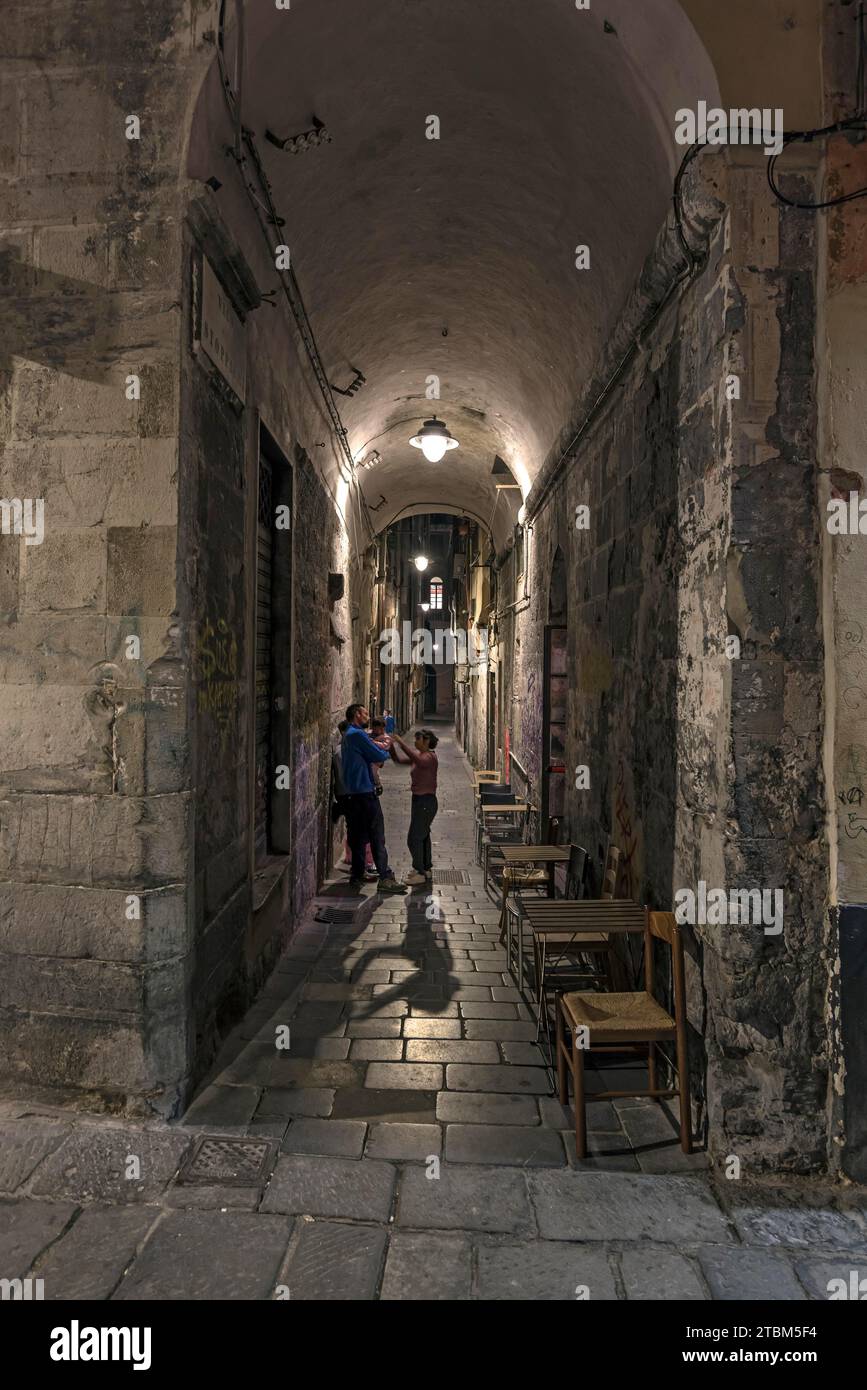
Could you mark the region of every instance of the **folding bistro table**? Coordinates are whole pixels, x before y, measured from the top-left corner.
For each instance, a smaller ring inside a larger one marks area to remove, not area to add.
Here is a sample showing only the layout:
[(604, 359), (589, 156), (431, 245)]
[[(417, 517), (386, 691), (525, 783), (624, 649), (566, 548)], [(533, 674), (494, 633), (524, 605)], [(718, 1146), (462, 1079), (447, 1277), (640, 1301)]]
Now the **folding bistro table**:
[[(506, 870), (529, 866), (541, 865), (546, 868), (548, 875), (548, 900), (553, 899), (555, 890), (555, 869), (557, 863), (569, 862), (571, 851), (570, 846), (519, 844), (521, 845), (503, 845), (499, 849)], [(518, 975), (518, 988), (522, 988), (523, 978), (523, 926), (519, 918), (517, 937)], [(511, 918), (506, 910), (507, 936), (507, 957), (511, 969)], [(507, 881), (504, 874), (502, 903), (504, 910), (508, 891)]]

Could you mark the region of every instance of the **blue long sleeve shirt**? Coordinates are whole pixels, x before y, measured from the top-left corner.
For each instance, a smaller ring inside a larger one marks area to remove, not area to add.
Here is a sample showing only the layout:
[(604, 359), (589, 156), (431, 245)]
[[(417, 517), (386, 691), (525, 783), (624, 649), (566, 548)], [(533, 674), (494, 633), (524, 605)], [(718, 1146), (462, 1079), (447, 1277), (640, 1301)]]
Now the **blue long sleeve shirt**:
[(370, 769), (371, 764), (386, 762), (389, 757), (389, 752), (377, 746), (363, 729), (356, 726), (350, 726), (344, 735), (342, 749), (343, 777), (346, 794), (374, 793), (374, 784)]

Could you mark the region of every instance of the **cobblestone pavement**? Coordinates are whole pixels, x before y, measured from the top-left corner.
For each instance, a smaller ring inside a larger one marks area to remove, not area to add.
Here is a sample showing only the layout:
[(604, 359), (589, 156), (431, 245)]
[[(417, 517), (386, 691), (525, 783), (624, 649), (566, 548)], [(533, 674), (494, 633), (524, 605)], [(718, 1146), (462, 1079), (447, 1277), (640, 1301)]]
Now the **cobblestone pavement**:
[[(440, 809), (433, 834), (435, 866), (466, 879), (383, 900), (370, 888), (352, 902), (342, 873), (323, 891), (259, 999), (224, 1048), (213, 1075), (179, 1125), (139, 1125), (7, 1101), (0, 1109), (0, 1278), (42, 1278), (46, 1299), (576, 1299), (827, 1299), (829, 1280), (867, 1277), (867, 1197), (862, 1189), (815, 1183), (728, 1181), (707, 1173), (704, 1155), (682, 1156), (671, 1119), (658, 1105), (640, 1099), (590, 1105), (591, 1156), (575, 1161), (571, 1113), (555, 1101), (527, 1008), (511, 979), (498, 941), (497, 914), (474, 863), (470, 774), (449, 732), (440, 743)], [(392, 862), (407, 871), (408, 773), (389, 765), (384, 800)], [(590, 1084), (608, 1090), (629, 1068), (619, 1064)], [(199, 1182), (181, 1171), (202, 1143)]]

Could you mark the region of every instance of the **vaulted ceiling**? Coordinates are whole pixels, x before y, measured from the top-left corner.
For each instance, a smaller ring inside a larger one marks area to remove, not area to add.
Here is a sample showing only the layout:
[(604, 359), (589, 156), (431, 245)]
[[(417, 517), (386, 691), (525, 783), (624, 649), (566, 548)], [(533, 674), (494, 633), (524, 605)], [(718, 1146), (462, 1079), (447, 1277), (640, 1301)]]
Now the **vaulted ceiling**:
[[(254, 131), (286, 226), (284, 233), (331, 382), (345, 386), (359, 368), (367, 382), (352, 398), (337, 397), (354, 454), (377, 452), (381, 461), (359, 474), (362, 487), (381, 527), (406, 508), (447, 503), (488, 519), (497, 500), (494, 459), (505, 460), (524, 494), (573, 411), (667, 209), (680, 151), (673, 139), (675, 109), (717, 95), (713, 69), (681, 5), (675, 0), (598, 0), (586, 11), (567, 0), (292, 0), (290, 11), (265, 3), (247, 4), (243, 122)], [(407, 442), (424, 418), (436, 411), (462, 444), (440, 464), (429, 464)], [(331, 143), (295, 156), (279, 150), (265, 140), (266, 128), (282, 138), (306, 129), (314, 112), (333, 135)], [(495, 530), (510, 526), (523, 494), (507, 491), (498, 501)], [(191, 172), (204, 179), (212, 170), (202, 137), (191, 145)], [(590, 247), (590, 269), (575, 268), (578, 245)], [(431, 377), (440, 379), (440, 401), (425, 398)], [(431, 115), (439, 120), (439, 139), (427, 139)]]

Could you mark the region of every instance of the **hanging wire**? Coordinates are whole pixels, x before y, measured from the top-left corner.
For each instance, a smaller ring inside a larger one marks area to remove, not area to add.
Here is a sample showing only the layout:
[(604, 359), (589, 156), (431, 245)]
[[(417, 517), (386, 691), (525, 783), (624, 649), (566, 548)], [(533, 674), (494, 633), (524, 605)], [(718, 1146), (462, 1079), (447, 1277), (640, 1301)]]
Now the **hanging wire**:
[(865, 51), (867, 47), (867, 33), (865, 29), (865, 7), (861, 2), (856, 18), (858, 29), (858, 43), (856, 69), (856, 91), (857, 113), (823, 128), (804, 131), (784, 132), (782, 151), (769, 159), (767, 171), (768, 184), (775, 197), (785, 206), (802, 210), (822, 210), (840, 206), (867, 196), (867, 186), (830, 199), (811, 202), (803, 202), (787, 198), (780, 190), (776, 180), (776, 169), (778, 161), (789, 145), (800, 142), (805, 144), (843, 132), (867, 130), (867, 91), (865, 87)]

